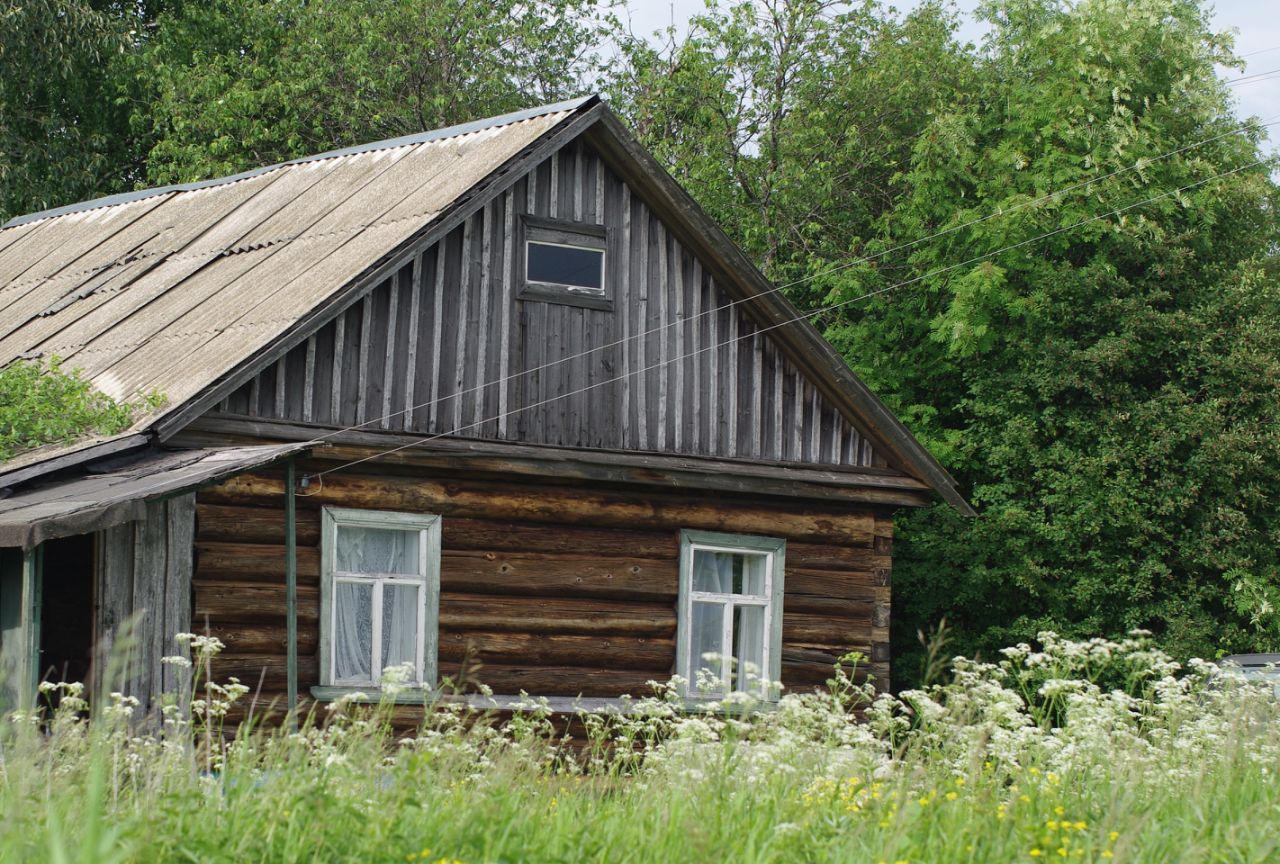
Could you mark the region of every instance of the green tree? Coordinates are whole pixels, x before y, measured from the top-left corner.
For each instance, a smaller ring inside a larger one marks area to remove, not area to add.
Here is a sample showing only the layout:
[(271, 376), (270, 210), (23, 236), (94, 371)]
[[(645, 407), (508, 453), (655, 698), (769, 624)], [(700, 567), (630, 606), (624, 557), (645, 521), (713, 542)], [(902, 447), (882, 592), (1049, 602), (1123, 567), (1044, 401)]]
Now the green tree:
[[(970, 85), (974, 62), (954, 40), (955, 14), (929, 2), (902, 18), (871, 1), (854, 6), (822, 0), (761, 0), (722, 8), (714, 4), (691, 20), (685, 39), (668, 32), (662, 44), (633, 36), (619, 40), (623, 59), (608, 82), (611, 101), (653, 152), (774, 279), (789, 282), (828, 260), (859, 253), (882, 215), (907, 191), (903, 175), (915, 140), (932, 118)], [(818, 301), (816, 295), (793, 292), (806, 305)]]
[[(1275, 605), (1280, 529), (1280, 296), (1275, 269), (1277, 190), (1260, 158), (1257, 133), (1229, 134), (1239, 123), (1213, 65), (1232, 62), (1228, 40), (1210, 31), (1206, 12), (1193, 0), (1093, 0), (1071, 5), (1051, 0), (1000, 0), (979, 10), (992, 29), (973, 88), (935, 118), (914, 143), (904, 194), (881, 223), (887, 245), (957, 229), (871, 264), (849, 267), (827, 282), (837, 303), (829, 333), (854, 364), (963, 480), (982, 515), (967, 521), (938, 506), (903, 518), (895, 582), (898, 650), (906, 650), (917, 626), (944, 616), (955, 626), (961, 651), (989, 650), (1048, 628), (1075, 634), (1115, 634), (1146, 627), (1180, 655), (1276, 645), (1277, 629), (1259, 611)], [(868, 301), (848, 302), (906, 278), (922, 281)], [(1115, 172), (1115, 176), (1040, 202), (1045, 194)], [(980, 255), (982, 262), (940, 272)]]
[[(126, 138), (128, 111), (116, 104), (113, 80), (102, 73), (128, 45), (128, 30), (118, 10), (101, 11), (85, 0), (3, 0), (0, 4), (0, 222), (12, 216), (119, 189), (128, 181), (118, 169), (122, 153), (128, 149)], [(103, 175), (112, 175), (104, 185)]]
[(136, 58), (138, 74), (151, 80), (151, 96), (134, 115), (135, 131), (155, 142), (147, 161), (150, 180), (163, 183), (216, 176), (343, 146), (402, 135), (562, 99), (582, 92), (597, 70), (596, 47), (613, 20), (598, 0), (548, 0), (475, 3), (464, 0), (412, 0), (390, 4), (374, 0), (218, 0), (182, 6), (159, 16), (156, 36)]

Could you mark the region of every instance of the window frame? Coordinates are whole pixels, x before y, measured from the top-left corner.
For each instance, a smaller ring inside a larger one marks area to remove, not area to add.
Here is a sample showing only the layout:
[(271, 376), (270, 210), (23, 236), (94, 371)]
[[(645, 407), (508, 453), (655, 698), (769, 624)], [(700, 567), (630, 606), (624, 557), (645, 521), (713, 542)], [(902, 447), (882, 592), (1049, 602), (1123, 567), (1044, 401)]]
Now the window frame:
[[(411, 689), (428, 691), (436, 688), (438, 671), (438, 652), (441, 530), (440, 515), (345, 508), (324, 507), (321, 516), (321, 558), (319, 642), (320, 688), (326, 691), (378, 693), (381, 689), (381, 668), (371, 668), (372, 681), (367, 683), (339, 682), (335, 680), (335, 646), (336, 585), (341, 581), (374, 585), (372, 599), (374, 617), (373, 647), (380, 647), (381, 591), (385, 584), (410, 584), (419, 586), (417, 680), (407, 684)], [(338, 530), (342, 526), (394, 530), (418, 530), (420, 576), (401, 574), (340, 575), (335, 571)]]
[[(605, 225), (549, 219), (524, 214), (521, 218), (520, 242), (517, 257), (519, 290), (516, 296), (518, 300), (547, 302), (607, 311), (612, 311), (614, 307), (610, 266), (614, 257), (611, 253), (610, 231)], [(601, 289), (597, 291), (588, 287), (528, 279), (528, 260), (530, 243), (536, 243), (601, 252)]]
[[(722, 675), (727, 687), (722, 695), (699, 692), (690, 670), (693, 609), (693, 603), (699, 599), (725, 603), (728, 608), (725, 619), (731, 622), (734, 606), (752, 606), (764, 609), (763, 665), (762, 676), (775, 685), (781, 681), (781, 657), (786, 543), (785, 539), (751, 535), (741, 535), (685, 529), (680, 531), (679, 587), (677, 611), (676, 672), (685, 682), (683, 696), (689, 700), (718, 701), (737, 691), (732, 688), (730, 665), (726, 663)], [(765, 587), (766, 600), (760, 601), (741, 595), (694, 591), (692, 585), (694, 553), (700, 550), (766, 556)], [(765, 701), (777, 701), (779, 688), (774, 686), (752, 693)]]

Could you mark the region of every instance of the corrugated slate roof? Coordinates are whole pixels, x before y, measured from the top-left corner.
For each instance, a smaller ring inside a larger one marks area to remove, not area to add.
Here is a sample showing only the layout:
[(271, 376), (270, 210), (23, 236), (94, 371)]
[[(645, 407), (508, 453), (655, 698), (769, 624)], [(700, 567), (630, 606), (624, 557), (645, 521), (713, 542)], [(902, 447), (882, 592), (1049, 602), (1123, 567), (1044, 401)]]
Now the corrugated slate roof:
[(85, 533), (143, 517), (146, 501), (178, 494), (308, 449), (307, 443), (176, 451), (153, 451), (120, 459), (69, 479), (41, 483), (0, 501), (0, 546), (32, 548), (45, 540)]
[[(590, 101), (590, 97), (478, 122), (319, 155), (216, 180), (128, 193), (17, 218), (0, 228), (0, 367), (19, 357), (60, 357), (112, 397), (128, 398), (142, 392), (160, 391), (172, 410), (211, 385), (248, 356), (272, 343), (297, 321), (421, 229), (482, 180)], [(44, 449), (8, 462), (5, 471), (50, 458)], [(135, 428), (147, 427), (158, 418), (153, 414)]]

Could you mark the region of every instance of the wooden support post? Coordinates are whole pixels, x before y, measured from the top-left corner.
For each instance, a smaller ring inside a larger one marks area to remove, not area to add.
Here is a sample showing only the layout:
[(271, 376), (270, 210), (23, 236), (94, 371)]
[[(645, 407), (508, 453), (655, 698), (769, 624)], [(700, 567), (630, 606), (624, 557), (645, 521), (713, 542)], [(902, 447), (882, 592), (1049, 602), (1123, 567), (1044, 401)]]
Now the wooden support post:
[(297, 654), (297, 565), (295, 475), (294, 458), (289, 458), (286, 465), (285, 516), (287, 636), (287, 697), (290, 729), (296, 730), (298, 661)]
[(22, 703), (25, 708), (35, 704), (40, 676), (40, 656), (42, 604), (42, 574), (43, 546), (25, 551), (23, 562), (23, 606), (24, 620), (23, 624), (26, 646), (27, 670), (23, 684)]

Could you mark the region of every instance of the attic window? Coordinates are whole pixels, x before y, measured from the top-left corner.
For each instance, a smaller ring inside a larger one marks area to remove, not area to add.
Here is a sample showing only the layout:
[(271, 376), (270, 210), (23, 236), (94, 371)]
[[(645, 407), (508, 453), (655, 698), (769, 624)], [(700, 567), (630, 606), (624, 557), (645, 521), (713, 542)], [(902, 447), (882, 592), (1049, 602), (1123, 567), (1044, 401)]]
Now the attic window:
[(520, 299), (549, 302), (611, 310), (612, 302), (608, 288), (608, 271), (607, 234), (605, 226), (543, 219), (526, 216), (522, 224), (524, 234)]

